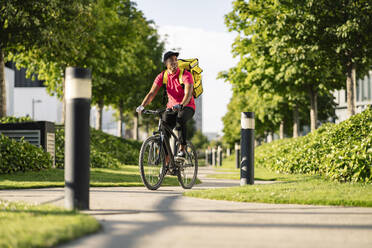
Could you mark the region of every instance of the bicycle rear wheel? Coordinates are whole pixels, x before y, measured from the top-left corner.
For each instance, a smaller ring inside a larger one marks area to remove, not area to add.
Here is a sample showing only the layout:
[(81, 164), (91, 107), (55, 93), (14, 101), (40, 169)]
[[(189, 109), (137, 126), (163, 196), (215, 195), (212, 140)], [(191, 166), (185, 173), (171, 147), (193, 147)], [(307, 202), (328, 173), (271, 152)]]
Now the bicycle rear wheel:
[(147, 188), (151, 190), (155, 190), (159, 188), (164, 178), (166, 172), (165, 167), (166, 166), (165, 161), (165, 156), (164, 151), (161, 146), (162, 144), (160, 136), (151, 136), (144, 141), (141, 147), (139, 158), (139, 165), (140, 173), (142, 181)]
[(178, 180), (181, 186), (185, 189), (191, 189), (195, 183), (197, 178), (198, 168), (197, 152), (196, 151), (192, 143), (188, 141), (187, 140), (186, 151), (186, 155), (185, 160), (184, 162), (179, 164), (179, 169), (177, 174)]

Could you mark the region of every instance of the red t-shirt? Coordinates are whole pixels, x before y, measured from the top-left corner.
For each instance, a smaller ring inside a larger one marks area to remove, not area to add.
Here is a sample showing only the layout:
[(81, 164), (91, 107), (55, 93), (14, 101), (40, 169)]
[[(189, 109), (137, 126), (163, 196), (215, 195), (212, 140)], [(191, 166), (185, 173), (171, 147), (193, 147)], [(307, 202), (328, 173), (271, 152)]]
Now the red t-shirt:
[[(172, 74), (168, 72), (167, 91), (168, 99), (167, 108), (171, 108), (175, 105), (180, 104), (184, 98), (185, 92), (179, 81), (179, 76), (180, 70), (178, 67), (177, 70), (175, 74)], [(184, 72), (182, 76), (183, 83), (186, 84), (194, 84), (192, 76), (190, 72), (186, 70), (184, 70)], [(163, 73), (165, 72), (160, 72), (155, 79), (153, 84), (158, 84), (156, 85), (162, 86), (163, 84)], [(195, 106), (194, 97), (192, 96), (189, 102), (186, 106), (193, 108), (195, 111)]]

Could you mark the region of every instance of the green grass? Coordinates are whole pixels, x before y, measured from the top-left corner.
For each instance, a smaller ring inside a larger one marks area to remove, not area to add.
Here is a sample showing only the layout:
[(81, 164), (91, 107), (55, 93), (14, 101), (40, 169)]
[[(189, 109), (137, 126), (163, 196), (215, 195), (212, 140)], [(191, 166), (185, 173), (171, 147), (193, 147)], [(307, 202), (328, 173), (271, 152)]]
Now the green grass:
[(100, 229), (100, 225), (98, 221), (89, 215), (80, 213), (76, 211), (71, 211), (48, 205), (41, 205), (37, 206), (27, 204), (4, 201), (0, 200), (0, 247), (51, 247), (64, 242), (77, 238), (86, 234), (95, 232)]
[[(255, 175), (255, 180), (270, 181), (291, 181), (296, 180), (300, 178), (306, 178), (312, 176), (307, 176), (296, 174), (284, 174), (273, 172), (266, 168), (260, 167), (255, 166), (254, 171)], [(207, 175), (207, 177), (212, 178), (223, 179), (227, 179), (240, 180), (240, 169), (236, 169), (235, 160), (235, 156), (231, 156), (224, 159), (223, 162), (222, 167), (216, 167), (216, 172), (227, 172), (224, 174), (216, 173)]]
[(203, 158), (198, 158), (198, 167), (205, 167), (206, 166), (205, 161), (205, 159)]
[[(51, 187), (64, 187), (64, 170), (55, 168), (53, 169), (48, 169), (37, 171), (18, 172), (10, 174), (0, 174), (0, 189), (36, 188)], [(121, 186), (125, 187), (130, 186), (143, 186), (140, 176), (138, 166), (130, 165), (123, 165), (118, 168), (90, 168), (90, 185), (93, 187), (116, 187)], [(161, 186), (178, 186), (179, 184), (176, 176), (166, 176)]]
[(296, 204), (328, 205), (349, 206), (372, 207), (372, 185), (359, 183), (342, 183), (325, 181), (320, 178), (312, 177), (308, 179), (271, 184), (261, 184), (249, 185), (241, 187), (221, 188), (204, 190), (188, 191), (183, 195), (194, 197), (221, 200), (248, 202), (277, 203)]
[[(264, 180), (281, 181), (271, 184), (259, 184), (226, 188), (189, 191), (183, 194), (187, 196), (209, 199), (248, 202), (276, 203), (326, 205), (349, 206), (372, 207), (372, 185), (363, 183), (344, 183), (328, 181), (320, 176), (314, 175), (290, 174), (284, 174), (273, 172), (265, 168), (255, 166), (255, 180)], [(209, 177), (225, 179), (240, 179), (239, 169), (235, 169), (235, 158), (232, 156), (225, 160), (222, 167), (215, 170), (223, 172), (231, 172), (228, 174), (214, 174), (208, 175)]]

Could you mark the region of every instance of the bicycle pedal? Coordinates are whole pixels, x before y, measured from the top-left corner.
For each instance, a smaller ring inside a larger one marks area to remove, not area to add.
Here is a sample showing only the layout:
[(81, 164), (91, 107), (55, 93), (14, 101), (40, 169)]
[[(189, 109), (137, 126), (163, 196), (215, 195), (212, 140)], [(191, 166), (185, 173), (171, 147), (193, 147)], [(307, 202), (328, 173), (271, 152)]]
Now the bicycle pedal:
[(165, 174), (175, 176), (177, 175), (177, 169), (175, 168), (168, 168), (167, 173)]
[(174, 160), (177, 162), (185, 162), (186, 160), (187, 159), (183, 157), (179, 157), (177, 156), (173, 158), (175, 159)]

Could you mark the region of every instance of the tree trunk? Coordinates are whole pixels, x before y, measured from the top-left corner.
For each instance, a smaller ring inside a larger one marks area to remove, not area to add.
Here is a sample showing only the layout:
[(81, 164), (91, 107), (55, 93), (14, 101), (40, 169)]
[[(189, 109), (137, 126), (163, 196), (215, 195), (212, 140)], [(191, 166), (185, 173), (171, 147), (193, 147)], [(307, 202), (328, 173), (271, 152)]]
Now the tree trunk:
[(283, 119), (280, 123), (279, 131), (279, 135), (280, 139), (283, 139), (284, 137), (284, 121)]
[(293, 111), (293, 138), (295, 138), (299, 136), (299, 115), (297, 102), (296, 104)]
[(102, 130), (102, 114), (104, 105), (103, 100), (104, 99), (99, 99), (97, 107), (96, 118), (96, 129), (98, 130)]
[(348, 117), (350, 117), (356, 114), (356, 67), (354, 63), (350, 63), (352, 64), (349, 66), (348, 66), (346, 83), (347, 97), (347, 113)]
[(0, 118), (6, 116), (7, 107), (6, 104), (6, 90), (5, 73), (5, 68), (4, 55), (2, 50), (0, 48)]
[(309, 90), (310, 104), (311, 104), (310, 109), (310, 119), (311, 125), (310, 123), (311, 128), (311, 132), (315, 131), (317, 128), (317, 111), (318, 113), (317, 104), (317, 98), (318, 92), (312, 88)]
[(133, 139), (138, 140), (138, 115), (136, 112), (133, 119)]
[(62, 109), (61, 124), (63, 125), (65, 124), (66, 114), (66, 108), (65, 93), (65, 78), (63, 75), (62, 82), (63, 91), (62, 104)]
[(273, 141), (273, 133), (272, 132), (268, 132), (267, 137), (267, 143), (269, 143)]
[(123, 105), (121, 101), (119, 104), (119, 112), (118, 129), (118, 136), (123, 138), (124, 137), (123, 126), (124, 119), (123, 112)]

